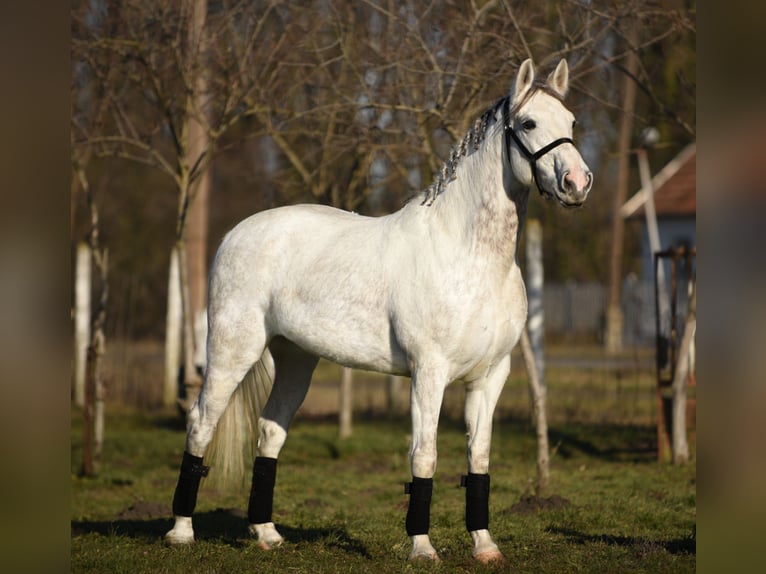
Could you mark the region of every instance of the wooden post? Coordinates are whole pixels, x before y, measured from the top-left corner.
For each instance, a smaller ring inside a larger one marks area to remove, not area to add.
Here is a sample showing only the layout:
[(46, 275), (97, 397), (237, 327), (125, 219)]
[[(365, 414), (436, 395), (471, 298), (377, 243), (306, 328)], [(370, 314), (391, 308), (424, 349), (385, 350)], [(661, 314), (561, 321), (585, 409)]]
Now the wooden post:
[[(654, 191), (648, 161), (646, 148), (642, 147), (637, 152), (640, 177), (645, 198), (644, 208), (650, 249), (653, 254), (661, 251), (661, 246), (656, 213), (654, 205)], [(663, 332), (669, 333), (670, 327), (670, 306), (666, 289), (664, 264), (661, 260), (656, 269), (657, 294), (660, 318), (660, 327)]]
[(542, 224), (537, 220), (532, 219), (527, 222), (526, 243), (526, 258), (527, 276), (526, 281), (528, 301), (528, 317), (527, 326), (521, 334), (521, 347), (530, 385), (530, 395), (537, 435), (537, 474), (536, 495), (542, 497), (548, 487), (550, 478), (549, 463), (549, 451), (547, 419), (547, 392), (544, 380), (544, 332), (543, 287), (544, 282), (542, 248)]
[(168, 407), (175, 405), (178, 398), (178, 389), (179, 371), (181, 363), (181, 354), (182, 316), (183, 310), (178, 250), (172, 248), (169, 269), (166, 320), (165, 355), (165, 373), (163, 389), (163, 404)]
[(83, 407), (85, 403), (85, 384), (88, 347), (90, 343), (91, 311), (91, 252), (89, 246), (82, 241), (77, 247), (75, 274), (75, 345), (74, 368), (73, 397), (75, 404), (79, 407)]
[(351, 436), (352, 432), (352, 405), (353, 401), (352, 392), (353, 373), (351, 368), (343, 367), (339, 393), (339, 434), (340, 438), (347, 438)]

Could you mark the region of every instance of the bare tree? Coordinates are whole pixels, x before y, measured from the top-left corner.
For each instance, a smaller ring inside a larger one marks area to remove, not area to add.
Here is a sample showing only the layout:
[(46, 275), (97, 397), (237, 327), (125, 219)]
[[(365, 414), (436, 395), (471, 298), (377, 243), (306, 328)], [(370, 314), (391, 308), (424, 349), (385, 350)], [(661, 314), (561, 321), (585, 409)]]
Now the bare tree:
[[(205, 307), (206, 267), (206, 208), (209, 196), (210, 168), (218, 140), (242, 118), (258, 109), (257, 105), (252, 106), (255, 78), (239, 73), (251, 64), (249, 50), (257, 44), (273, 11), (274, 3), (244, 27), (236, 19), (245, 6), (240, 4), (209, 22), (207, 0), (186, 0), (176, 5), (159, 4), (145, 0), (128, 0), (118, 14), (111, 14), (108, 33), (83, 24), (93, 16), (87, 10), (75, 14), (74, 54), (88, 69), (101, 94), (98, 104), (108, 118), (98, 126), (76, 124), (72, 127), (75, 155), (119, 158), (156, 168), (169, 177), (177, 190), (176, 245), (179, 254), (184, 314), (184, 368), (188, 407), (198, 391), (200, 382), (193, 360), (195, 343), (193, 323), (195, 313)], [(224, 45), (238, 47), (240, 51), (225, 49)]]
[[(651, 49), (694, 32), (693, 16), (668, 2), (649, 5), (634, 0), (618, 5), (547, 1), (535, 4), (496, 0), (467, 4), (441, 0), (428, 3), (386, 0), (339, 0), (296, 5), (269, 0), (250, 2), (224, 1), (202, 10), (203, 0), (161, 3), (144, 0), (127, 0), (103, 16), (105, 24), (97, 29), (84, 24), (89, 15), (79, 9), (73, 13), (73, 60), (87, 69), (95, 88), (89, 105), (104, 108), (102, 123), (73, 123), (73, 155), (122, 159), (151, 166), (167, 176), (177, 193), (176, 238), (186, 247), (190, 266), (182, 265), (182, 274), (201, 275), (191, 269), (191, 260), (204, 261), (205, 236), (186, 227), (204, 210), (204, 182), (220, 152), (239, 154), (244, 140), (258, 137), (278, 152), (269, 183), (278, 203), (312, 201), (372, 214), (392, 209), (437, 178), (442, 165), (470, 123), (494, 100), (507, 93), (516, 66), (528, 56), (543, 70), (562, 57), (569, 59), (573, 101), (599, 173), (594, 194), (614, 187), (606, 175), (617, 137), (613, 124), (623, 105), (612, 86), (623, 74), (634, 82), (641, 104), (631, 118), (643, 123), (649, 114), (659, 114), (687, 137), (693, 137), (693, 122), (655, 86)], [(623, 65), (627, 53), (622, 47), (623, 23), (628, 15), (641, 23), (634, 51), (640, 62), (634, 74)], [(609, 217), (610, 202), (599, 202), (582, 214), (600, 226)], [(546, 265), (580, 259), (546, 245)], [(574, 229), (567, 217), (553, 211), (546, 215), (557, 229)], [(610, 238), (583, 228), (577, 232), (602, 237), (594, 248), (602, 255), (609, 250)], [(191, 314), (187, 312), (187, 357), (191, 357)], [(192, 308), (200, 298), (188, 289), (186, 308)], [(592, 256), (594, 268), (603, 269), (603, 257)], [(570, 249), (581, 249), (582, 242), (572, 240)], [(191, 248), (192, 234), (201, 250)], [(554, 234), (546, 234), (546, 243), (555, 240)], [(189, 378), (195, 369), (187, 364)]]

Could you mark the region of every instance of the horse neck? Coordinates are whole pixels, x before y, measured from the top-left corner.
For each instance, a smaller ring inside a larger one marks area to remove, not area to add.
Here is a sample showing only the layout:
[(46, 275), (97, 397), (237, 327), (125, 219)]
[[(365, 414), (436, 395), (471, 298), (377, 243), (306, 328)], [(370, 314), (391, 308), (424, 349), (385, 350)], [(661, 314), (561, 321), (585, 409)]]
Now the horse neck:
[(473, 255), (479, 255), (495, 262), (504, 269), (515, 263), (516, 249), (526, 214), (529, 190), (518, 182), (512, 174), (504, 156), (502, 132), (486, 139), (479, 150), (463, 159), (457, 169), (456, 178), (447, 185), (443, 192), (429, 209), (434, 210), (435, 225), (443, 226), (450, 234), (459, 234), (463, 244), (468, 246)]

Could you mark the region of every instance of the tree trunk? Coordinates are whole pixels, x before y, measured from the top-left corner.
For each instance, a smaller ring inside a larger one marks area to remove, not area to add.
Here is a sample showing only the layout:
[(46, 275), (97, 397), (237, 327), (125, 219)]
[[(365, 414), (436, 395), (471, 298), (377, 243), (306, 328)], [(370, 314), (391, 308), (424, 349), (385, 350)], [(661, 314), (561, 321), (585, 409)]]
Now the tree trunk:
[(549, 486), (550, 478), (548, 432), (547, 417), (547, 390), (540, 382), (535, 364), (535, 359), (526, 329), (522, 332), (521, 341), (522, 353), (530, 384), (530, 392), (532, 400), (533, 414), (536, 423), (537, 445), (537, 480), (535, 488), (537, 496), (544, 496)]
[(617, 353), (622, 350), (623, 343), (622, 339), (624, 321), (621, 306), (621, 283), (624, 240), (624, 221), (619, 210), (626, 200), (628, 192), (630, 167), (630, 154), (636, 94), (636, 83), (634, 78), (638, 68), (638, 57), (636, 52), (638, 29), (636, 22), (631, 22), (627, 34), (627, 39), (629, 52), (626, 60), (622, 91), (623, 98), (618, 140), (618, 171), (613, 204), (609, 283), (609, 298), (606, 316), (605, 345), (607, 353)]
[(544, 348), (544, 307), (543, 303), (544, 283), (543, 248), (543, 234), (541, 222), (536, 219), (532, 219), (527, 222), (526, 239), (526, 285), (528, 301), (528, 312), (527, 327), (532, 351), (534, 356), (537, 375), (541, 386), (545, 387)]
[(207, 68), (204, 61), (207, 44), (205, 30), (207, 11), (207, 0), (189, 0), (191, 9), (189, 33), (187, 39), (187, 70), (191, 77), (191, 84), (187, 101), (184, 146), (180, 159), (180, 206), (177, 239), (183, 308), (184, 382), (186, 397), (179, 403), (184, 410), (188, 411), (200, 392), (202, 381), (197, 371), (195, 360), (198, 345), (205, 345), (205, 340), (195, 340), (195, 329), (196, 317), (206, 307), (207, 289), (206, 252), (208, 221), (210, 180), (209, 175), (209, 158), (211, 143), (207, 127)]
[(185, 397), (178, 403), (186, 413), (194, 402), (199, 394), (202, 384), (201, 378), (197, 372), (194, 362), (194, 333), (191, 310), (190, 293), (188, 273), (188, 263), (185, 245), (183, 239), (177, 243), (176, 248), (179, 255), (180, 286), (183, 314), (184, 381)]
[(73, 397), (75, 404), (79, 407), (83, 407), (85, 403), (85, 385), (88, 348), (90, 343), (91, 311), (91, 267), (92, 258), (91, 251), (86, 243), (79, 243), (77, 247), (75, 278), (75, 345), (74, 368)]
[(401, 409), (401, 401), (402, 377), (395, 375), (388, 375), (386, 382), (386, 388), (387, 410), (390, 416), (394, 416), (398, 415)]
[(696, 332), (696, 285), (693, 285), (684, 332), (679, 350), (678, 361), (672, 386), (673, 397), (672, 438), (673, 460), (674, 464), (682, 464), (689, 461), (689, 449), (687, 440), (686, 415), (687, 408), (686, 393), (690, 372), (692, 347)]
[(169, 271), (166, 321), (165, 358), (165, 373), (163, 389), (163, 404), (167, 407), (175, 405), (179, 394), (178, 390), (179, 370), (181, 365), (183, 305), (182, 301), (178, 249), (172, 248)]
[(353, 400), (352, 393), (353, 373), (352, 369), (343, 366), (339, 394), (339, 434), (340, 438), (347, 438), (351, 436), (352, 432), (352, 420)]
[(547, 421), (547, 393), (544, 380), (544, 322), (543, 293), (544, 279), (542, 246), (543, 236), (540, 221), (532, 219), (527, 222), (526, 241), (526, 266), (527, 276), (526, 280), (528, 301), (528, 321), (521, 338), (522, 351), (530, 383), (530, 395), (537, 435), (537, 475), (536, 492), (537, 496), (543, 496), (549, 486), (549, 451)]
[(99, 269), (100, 287), (101, 292), (98, 310), (93, 320), (91, 341), (88, 350), (88, 357), (85, 386), (84, 425), (83, 475), (91, 477), (97, 475), (101, 468), (104, 432), (104, 405), (105, 393), (102, 369), (102, 359), (105, 352), (105, 337), (104, 330), (106, 319), (106, 306), (108, 298), (107, 274), (108, 270), (108, 252), (104, 249), (97, 257), (96, 263)]

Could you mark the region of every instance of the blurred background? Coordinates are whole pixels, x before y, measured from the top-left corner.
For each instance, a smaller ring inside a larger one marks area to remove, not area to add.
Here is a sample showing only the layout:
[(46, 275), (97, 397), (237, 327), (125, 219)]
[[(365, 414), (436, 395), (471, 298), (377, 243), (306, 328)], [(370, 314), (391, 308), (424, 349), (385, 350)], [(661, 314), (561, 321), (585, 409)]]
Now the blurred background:
[[(596, 178), (587, 206), (571, 213), (533, 197), (528, 217), (541, 220), (543, 232), (545, 339), (550, 346), (588, 346), (592, 355), (641, 357), (651, 374), (652, 359), (640, 350), (655, 347), (655, 275), (639, 163), (642, 150), (654, 184), (660, 249), (696, 246), (696, 3), (672, 0), (649, 3), (547, 2), (234, 2), (203, 0), (167, 3), (133, 0), (122, 2), (73, 2), (71, 17), (71, 258), (75, 271), (78, 243), (92, 247), (91, 315), (102, 306), (107, 400), (160, 408), (167, 337), (168, 297), (172, 297), (171, 254), (180, 248), (182, 309), (189, 309), (179, 362), (182, 380), (201, 370), (207, 271), (221, 237), (237, 222), (256, 211), (298, 202), (318, 202), (374, 216), (397, 210), (411, 195), (429, 185), (453, 145), (485, 108), (507, 93), (521, 61), (532, 58), (542, 79), (564, 58), (569, 62), (571, 88), (566, 103), (577, 117), (576, 142)], [(686, 287), (694, 270), (680, 265), (678, 324), (685, 318)], [(640, 137), (647, 127), (656, 135), (649, 143)]]

